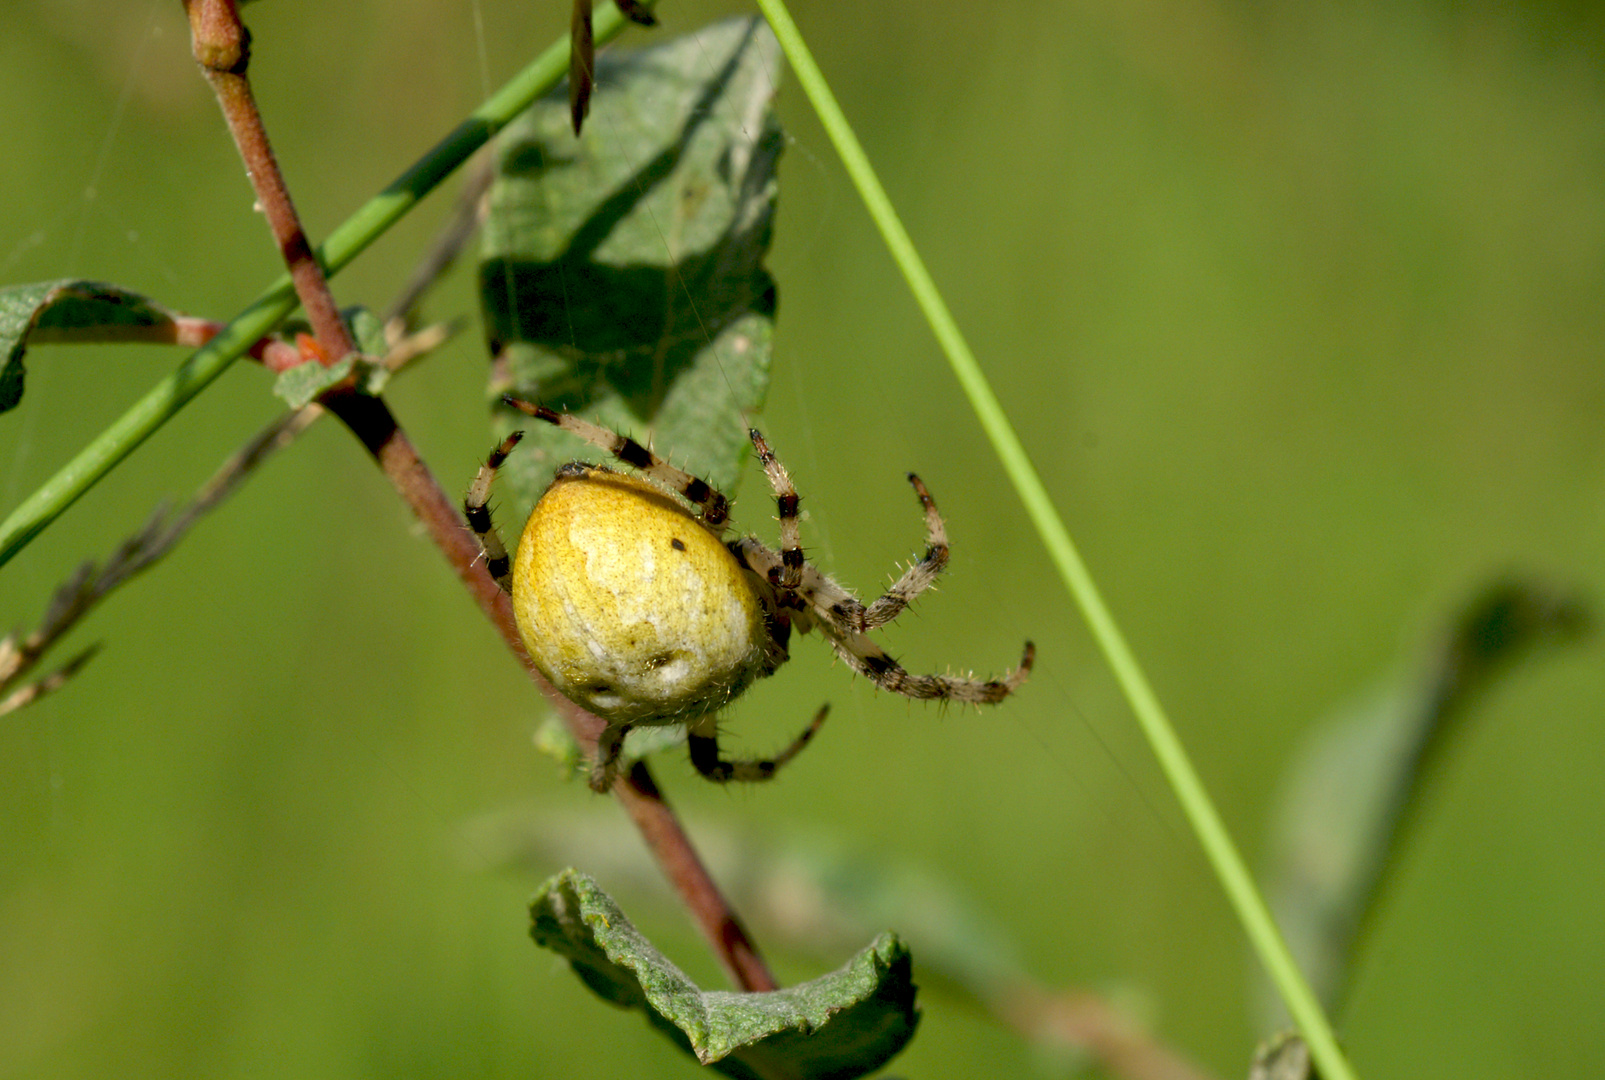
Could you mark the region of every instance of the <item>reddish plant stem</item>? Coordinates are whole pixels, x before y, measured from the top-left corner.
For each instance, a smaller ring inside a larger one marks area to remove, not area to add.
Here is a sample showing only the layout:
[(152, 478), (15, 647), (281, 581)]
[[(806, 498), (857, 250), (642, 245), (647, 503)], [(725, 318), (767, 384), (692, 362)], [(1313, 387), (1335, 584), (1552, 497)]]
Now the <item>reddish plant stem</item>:
[(239, 18), (235, 0), (184, 0), (192, 31), (192, 50), (216, 96), (256, 192), (257, 202), (278, 244), (302, 306), (330, 366), (356, 349), (329, 291), (323, 270), (301, 225), (275, 157), (246, 75), (250, 57), (250, 35)]
[[(29, 342), (78, 344), (103, 342), (168, 344), (194, 348), (204, 346), (227, 327), (225, 323), (194, 316), (174, 315), (171, 319), (147, 325), (106, 325), (75, 327), (38, 327), (29, 334)], [(264, 337), (252, 344), (247, 354), (261, 362), (269, 371), (281, 372), (306, 360), (294, 344), (272, 337)]]
[[(246, 76), (250, 36), (239, 19), (234, 0), (185, 0), (195, 55), (214, 90), (245, 163), (261, 206), (291, 273), (299, 297), (329, 364), (355, 350), (280, 175)], [(342, 385), (325, 392), (318, 400), (356, 435), (422, 523), (479, 606), (549, 700), (553, 701), (580, 742), (592, 748), (605, 723), (559, 695), (532, 666), (516, 627), (509, 599), (486, 571), (479, 545), (382, 400)], [(627, 782), (616, 783), (614, 790), (731, 977), (744, 990), (771, 990), (778, 986), (643, 765), (638, 762)]]
[[(355, 433), (414, 512), (483, 611), (544, 694), (554, 703), (582, 745), (592, 748), (605, 723), (558, 694), (532, 666), (519, 636), (509, 598), (488, 575), (479, 545), (424, 464), (382, 400), (345, 388), (325, 394), (320, 401)], [(642, 834), (643, 839), (736, 985), (747, 991), (774, 990), (778, 986), (745, 929), (717, 887), (681, 825), (654, 782), (644, 763), (638, 762), (628, 775), (616, 781), (613, 791)]]
[(776, 990), (779, 986), (738, 917), (713, 880), (654, 781), (644, 762), (637, 761), (627, 775), (618, 777), (613, 789), (646, 841), (663, 872), (697, 916), (698, 923), (733, 982), (748, 992)]

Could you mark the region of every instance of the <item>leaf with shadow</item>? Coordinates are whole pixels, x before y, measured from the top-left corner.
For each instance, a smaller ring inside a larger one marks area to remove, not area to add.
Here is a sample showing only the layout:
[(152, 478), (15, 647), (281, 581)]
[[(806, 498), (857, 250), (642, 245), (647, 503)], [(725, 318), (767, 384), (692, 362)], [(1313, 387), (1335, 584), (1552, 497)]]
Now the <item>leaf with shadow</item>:
[(92, 281), (68, 279), (0, 288), (0, 349), (5, 358), (0, 371), (0, 413), (14, 408), (23, 397), (25, 376), (24, 357), (29, 342), (172, 341), (176, 314), (146, 297), (117, 286)]
[[(763, 265), (772, 235), (781, 134), (770, 107), (781, 62), (778, 45), (762, 20), (740, 18), (638, 53), (610, 56), (597, 61), (598, 91), (583, 138), (572, 136), (567, 102), (555, 96), (542, 100), (503, 134), (479, 274), (489, 346), (496, 360), (491, 389), (572, 411), (665, 449), (682, 465), (720, 488), (731, 488), (747, 451), (747, 416), (760, 405), (768, 386), (776, 286)], [(509, 460), (509, 482), (526, 504), (544, 489), (555, 467), (574, 458), (595, 458), (595, 450), (560, 429), (529, 430), (525, 451)], [(498, 435), (521, 425), (522, 417), (498, 406)]]

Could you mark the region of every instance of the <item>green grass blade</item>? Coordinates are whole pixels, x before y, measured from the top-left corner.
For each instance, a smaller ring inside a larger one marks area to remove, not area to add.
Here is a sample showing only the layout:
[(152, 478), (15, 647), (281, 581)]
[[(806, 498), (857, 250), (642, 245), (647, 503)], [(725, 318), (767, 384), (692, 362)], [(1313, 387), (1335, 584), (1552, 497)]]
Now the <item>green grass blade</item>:
[(917, 252), (782, 0), (758, 0), (790, 63), (928, 321), (1070, 594), (1082, 611), (1247, 934), (1308, 1043), (1321, 1074), (1329, 1080), (1354, 1080), (1355, 1075), (1339, 1048), (1324, 1013), (1290, 953), (1242, 859), (1141, 668), (1105, 604), (1004, 411)]
[[(0, 523), (0, 565), (4, 565), (73, 503), (232, 364), (253, 343), (289, 315), (298, 304), (289, 277), (285, 273), (211, 341), (163, 379)], [(400, 177), (367, 202), (329, 236), (318, 252), (331, 276), (347, 265), (513, 118), (566, 75), (570, 48), (566, 37), (551, 46), (485, 102)], [(594, 32), (598, 45), (618, 35), (626, 21), (610, 4), (596, 14)]]

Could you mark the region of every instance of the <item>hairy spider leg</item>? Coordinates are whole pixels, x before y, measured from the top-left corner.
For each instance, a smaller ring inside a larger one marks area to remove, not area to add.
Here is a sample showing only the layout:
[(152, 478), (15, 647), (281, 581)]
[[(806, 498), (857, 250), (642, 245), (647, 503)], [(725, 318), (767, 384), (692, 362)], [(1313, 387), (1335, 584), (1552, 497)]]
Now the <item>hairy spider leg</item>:
[[(808, 744), (824, 723), (829, 711), (829, 704), (822, 706), (806, 729), (773, 759), (729, 760), (721, 758), (713, 717), (707, 717), (687, 729), (688, 745), (692, 763), (700, 775), (713, 782), (758, 782), (771, 779)], [(610, 789), (615, 781), (626, 735), (637, 725), (621, 725), (605, 728), (598, 738), (597, 753), (588, 781), (590, 787), (600, 793)]]
[(805, 561), (800, 542), (800, 529), (798, 519), (800, 499), (788, 472), (778, 459), (760, 432), (755, 428), (749, 430), (749, 435), (774, 493), (779, 521), (781, 568), (779, 578), (772, 583), (783, 589), (794, 590), (800, 585)]
[(755, 540), (750, 541), (757, 548), (748, 564), (777, 590), (777, 603), (783, 608), (796, 609), (806, 607), (825, 613), (846, 633), (861, 629), (865, 610), (861, 602), (849, 591), (807, 563), (801, 548), (798, 515), (800, 500), (788, 472), (758, 430), (750, 429), (749, 434), (775, 496), (780, 527), (781, 546), (778, 555)]
[(854, 633), (862, 622), (864, 611), (862, 603), (845, 588), (807, 562), (802, 565), (798, 585), (789, 590), (781, 586), (783, 567), (781, 554), (750, 535), (726, 544), (746, 567), (773, 587), (776, 607), (802, 618), (798, 630), (805, 633), (818, 621), (827, 621), (841, 634)]
[(568, 431), (610, 454), (698, 507), (702, 524), (718, 535), (728, 526), (729, 500), (705, 481), (672, 465), (635, 440), (568, 413), (560, 413), (541, 405), (506, 395), (502, 401), (511, 407)]
[(911, 472), (906, 476), (914, 488), (925, 514), (927, 534), (927, 549), (923, 558), (911, 565), (887, 592), (868, 606), (857, 629), (861, 632), (873, 629), (892, 621), (921, 593), (930, 587), (945, 568), (949, 558), (949, 549), (944, 523), (927, 488), (917, 475)]
[[(804, 633), (816, 624), (845, 663), (881, 688), (912, 698), (992, 705), (1011, 695), (1026, 679), (1034, 663), (1035, 645), (1026, 641), (1020, 665), (997, 679), (911, 674), (864, 633), (890, 622), (935, 581), (947, 564), (949, 551), (945, 525), (928, 490), (915, 474), (907, 475), (926, 515), (927, 550), (868, 608), (857, 597), (807, 562), (802, 553), (798, 517), (799, 497), (787, 471), (756, 429), (748, 431), (776, 498), (782, 547), (777, 552), (750, 535), (725, 545), (756, 579), (772, 624), (771, 633), (782, 649), (790, 627)], [(676, 468), (633, 440), (590, 422), (507, 396), (503, 401), (520, 411), (571, 432), (645, 474), (646, 478), (698, 506), (701, 522), (717, 536), (727, 527), (729, 499), (702, 480)], [(828, 709), (821, 709), (807, 729), (771, 760), (722, 760), (712, 714), (689, 725), (688, 738), (693, 764), (704, 777), (717, 782), (766, 780), (799, 753), (822, 725)], [(488, 502), (495, 475), (523, 434), (516, 431), (490, 452), (464, 499), (464, 511), (487, 556), (487, 567), (502, 588), (509, 589), (510, 558), (493, 524)], [(625, 736), (635, 723), (607, 727), (601, 735), (589, 783), (598, 791), (607, 790), (616, 775)], [(593, 467), (574, 464), (564, 468), (582, 471)]]
[(781, 561), (779, 572), (765, 575), (776, 588), (794, 593), (828, 616), (844, 631), (861, 633), (891, 622), (922, 592), (929, 588), (947, 565), (949, 554), (945, 525), (926, 486), (915, 473), (907, 474), (924, 511), (927, 531), (927, 551), (921, 559), (909, 567), (887, 592), (866, 608), (861, 601), (826, 576), (808, 568), (801, 549), (798, 519), (799, 498), (788, 472), (760, 432), (753, 428), (749, 434), (774, 492), (780, 525)]
[(1020, 665), (999, 679), (983, 680), (950, 676), (911, 674), (870, 639), (860, 633), (842, 638), (826, 627), (826, 636), (837, 653), (851, 668), (869, 678), (881, 688), (913, 699), (953, 701), (974, 704), (995, 704), (1009, 696), (1027, 679), (1034, 662), (1035, 650), (1033, 642), (1026, 641)]
[[(881, 688), (915, 699), (991, 704), (1003, 700), (1026, 680), (1034, 661), (1034, 645), (1027, 641), (1020, 666), (991, 681), (951, 676), (911, 674), (867, 636), (856, 630), (844, 617), (844, 604), (831, 598), (844, 594), (862, 613), (863, 609), (843, 588), (810, 565), (805, 565), (802, 584), (794, 592), (780, 594), (779, 603), (790, 601), (793, 620), (799, 632), (806, 632), (817, 624), (833, 648), (850, 667), (874, 681)], [(765, 580), (777, 580), (781, 572), (780, 555), (753, 537), (745, 537), (729, 545), (746, 566)]]
[(772, 759), (758, 760), (726, 760), (721, 758), (712, 718), (710, 717), (688, 729), (688, 744), (692, 764), (703, 777), (714, 782), (757, 782), (772, 779), (781, 767), (793, 759), (810, 741), (825, 721), (829, 708), (827, 704), (822, 706), (806, 729), (784, 750)]
[(606, 727), (597, 738), (596, 756), (587, 782), (592, 790), (598, 793), (606, 793), (613, 784), (625, 737), (633, 726), (627, 724), (614, 727)]
[(478, 539), (485, 554), (487, 570), (502, 591), (511, 594), (510, 559), (508, 552), (494, 524), (489, 505), (490, 491), (496, 475), (510, 453), (523, 437), (523, 431), (514, 431), (491, 451), (486, 461), (480, 468), (464, 499), (463, 507), (467, 523)]

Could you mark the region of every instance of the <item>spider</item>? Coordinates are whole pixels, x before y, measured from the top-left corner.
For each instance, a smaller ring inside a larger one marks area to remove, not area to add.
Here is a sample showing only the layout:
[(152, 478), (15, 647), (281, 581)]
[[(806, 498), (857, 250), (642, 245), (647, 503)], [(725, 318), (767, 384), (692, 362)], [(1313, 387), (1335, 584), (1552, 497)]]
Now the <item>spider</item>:
[(533, 663), (560, 692), (606, 722), (588, 782), (599, 793), (612, 787), (625, 736), (634, 726), (686, 725), (691, 763), (703, 777), (716, 782), (768, 780), (806, 745), (824, 721), (828, 705), (783, 752), (770, 760), (726, 760), (720, 754), (714, 717), (756, 679), (770, 675), (787, 659), (790, 632), (817, 629), (845, 663), (880, 687), (908, 697), (993, 705), (1021, 686), (1034, 661), (1034, 646), (1027, 641), (1020, 666), (993, 680), (910, 674), (867, 635), (892, 620), (937, 579), (949, 559), (944, 522), (922, 480), (907, 474), (925, 514), (928, 550), (881, 597), (867, 605), (805, 560), (799, 542), (798, 495), (786, 470), (756, 428), (749, 435), (773, 491), (779, 514), (780, 549), (772, 549), (751, 535), (725, 542), (731, 502), (704, 481), (671, 465), (634, 440), (580, 418), (507, 396), (505, 404), (576, 435), (641, 473), (639, 477), (576, 461), (561, 466), (524, 526), (515, 557), (510, 557), (492, 522), (488, 501), (495, 474), (524, 434), (514, 431), (491, 452), (463, 500), (467, 521), (482, 545), (490, 574), (511, 597), (518, 627)]

